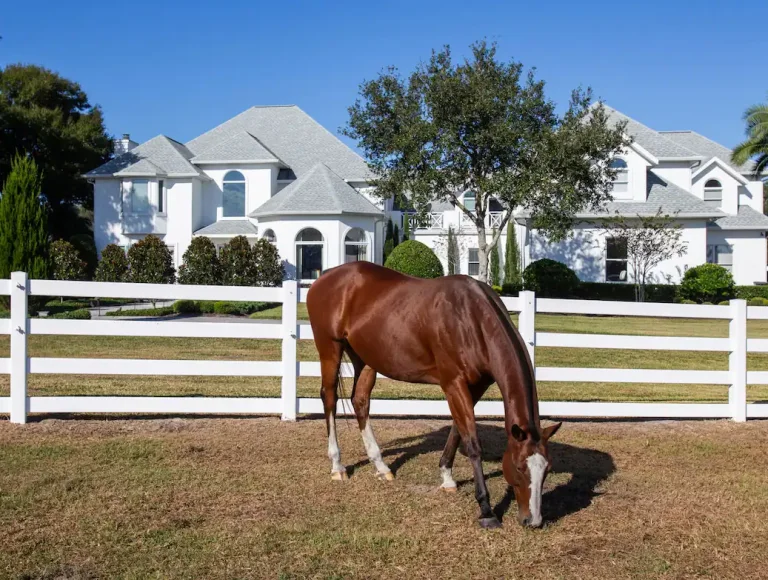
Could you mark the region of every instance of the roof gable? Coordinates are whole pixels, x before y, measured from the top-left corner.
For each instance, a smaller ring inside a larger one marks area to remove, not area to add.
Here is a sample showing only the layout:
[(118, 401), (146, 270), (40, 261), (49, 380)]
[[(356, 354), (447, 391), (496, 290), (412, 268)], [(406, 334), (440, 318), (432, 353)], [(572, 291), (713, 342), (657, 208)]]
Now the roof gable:
[(323, 163), (318, 163), (303, 175), (274, 196), (250, 214), (250, 217), (261, 217), (275, 215), (328, 215), (351, 214), (383, 216), (382, 212)]
[(207, 150), (239, 133), (245, 132), (256, 137), (258, 141), (288, 166), (300, 177), (319, 163), (325, 164), (343, 180), (353, 181), (358, 180), (366, 181), (372, 177), (365, 161), (351, 149), (297, 106), (269, 106), (253, 107), (185, 144), (196, 155), (201, 155)]
[(210, 147), (202, 151), (190, 160), (194, 163), (281, 163), (276, 155), (267, 148), (256, 138), (245, 130), (239, 130), (227, 138), (213, 141)]
[(184, 145), (163, 135), (159, 135), (143, 143), (130, 151), (122, 154), (88, 173), (85, 177), (104, 177), (134, 175), (140, 175), (193, 176), (201, 176), (199, 170), (187, 160), (192, 154)]
[(717, 157), (713, 157), (708, 161), (700, 166), (692, 175), (692, 180), (695, 181), (706, 175), (713, 166), (719, 167), (726, 173), (739, 183), (743, 185), (747, 184), (748, 180), (728, 163)]
[(696, 152), (708, 161), (715, 156), (726, 163), (732, 168), (741, 173), (751, 173), (755, 164), (751, 161), (742, 165), (738, 165), (731, 163), (731, 150), (726, 147), (703, 136), (693, 131), (661, 131), (660, 133), (666, 138), (682, 145)]
[(629, 135), (645, 150), (658, 159), (695, 159), (700, 157), (698, 154), (682, 145), (662, 135), (658, 132), (606, 105), (603, 105), (606, 111), (609, 122), (616, 124), (626, 120), (625, 132)]

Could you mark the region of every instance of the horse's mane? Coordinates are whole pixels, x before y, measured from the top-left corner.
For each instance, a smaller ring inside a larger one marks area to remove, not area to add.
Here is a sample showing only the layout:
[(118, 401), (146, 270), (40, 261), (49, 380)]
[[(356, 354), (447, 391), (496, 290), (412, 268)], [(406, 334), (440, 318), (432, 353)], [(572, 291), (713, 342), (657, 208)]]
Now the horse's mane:
[[(478, 282), (477, 284), (490, 303), (516, 354), (523, 364), (527, 366), (528, 373), (523, 373), (524, 388), (527, 394), (527, 403), (529, 415), (529, 431), (536, 440), (539, 436), (538, 429), (535, 423), (536, 415), (534, 411), (535, 391), (535, 385), (534, 381), (535, 371), (526, 346), (510, 320), (507, 310), (497, 293), (488, 285)], [(498, 385), (498, 377), (494, 378)]]

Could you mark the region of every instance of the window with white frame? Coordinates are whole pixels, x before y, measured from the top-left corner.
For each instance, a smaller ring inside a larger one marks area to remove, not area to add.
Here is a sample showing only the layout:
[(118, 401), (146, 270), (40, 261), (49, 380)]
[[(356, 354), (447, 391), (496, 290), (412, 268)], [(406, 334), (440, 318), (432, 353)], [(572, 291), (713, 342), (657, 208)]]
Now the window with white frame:
[(165, 185), (164, 180), (158, 180), (158, 191), (157, 210), (159, 214), (165, 214), (166, 212)]
[(625, 160), (617, 157), (612, 160), (610, 167), (616, 171), (615, 176), (613, 180), (612, 189), (615, 197), (619, 198), (626, 197), (629, 193), (628, 165)]
[(474, 212), (476, 207), (476, 197), (475, 192), (467, 191), (464, 195), (463, 203), (465, 208), (470, 212)]
[(713, 244), (707, 246), (707, 263), (711, 263), (720, 265), (730, 272), (732, 272), (733, 260), (733, 247), (728, 244)]
[(627, 282), (627, 265), (628, 261), (627, 254), (627, 244), (626, 239), (620, 238), (606, 238), (606, 245), (605, 280), (608, 282)]
[(150, 211), (149, 186), (149, 180), (134, 180), (129, 184), (128, 195), (128, 208), (130, 213), (135, 214), (148, 214)]
[(479, 265), (480, 267), (479, 248), (470, 248), (468, 251), (468, 275), (473, 276), (479, 275), (480, 271)]
[(324, 239), (321, 233), (317, 230), (313, 228), (306, 228), (297, 235), (295, 246), (297, 278), (301, 280), (313, 280), (318, 278), (323, 270), (323, 261)]
[(368, 260), (368, 242), (365, 232), (359, 228), (354, 228), (348, 232), (345, 238), (345, 257), (344, 262), (346, 263), (358, 261), (364, 261)]
[(222, 217), (245, 217), (246, 180), (242, 173), (238, 171), (230, 171), (225, 174), (223, 181), (222, 212)]
[(722, 184), (717, 179), (709, 179), (704, 186), (704, 200), (706, 204), (712, 207), (720, 207), (722, 203), (722, 195), (723, 191)]

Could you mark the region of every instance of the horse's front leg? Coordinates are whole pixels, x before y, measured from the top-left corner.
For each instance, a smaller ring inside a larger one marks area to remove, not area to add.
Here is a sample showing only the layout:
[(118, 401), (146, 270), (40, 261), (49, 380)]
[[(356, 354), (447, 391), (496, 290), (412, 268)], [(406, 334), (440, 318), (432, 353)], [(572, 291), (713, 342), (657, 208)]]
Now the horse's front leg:
[(473, 398), (465, 380), (456, 380), (444, 388), (454, 422), (463, 443), (464, 447), (473, 469), (475, 488), (475, 496), (480, 509), (479, 523), (482, 528), (496, 528), (502, 525), (493, 513), (490, 502), (490, 497), (485, 481), (482, 464), (482, 450), (476, 427)]

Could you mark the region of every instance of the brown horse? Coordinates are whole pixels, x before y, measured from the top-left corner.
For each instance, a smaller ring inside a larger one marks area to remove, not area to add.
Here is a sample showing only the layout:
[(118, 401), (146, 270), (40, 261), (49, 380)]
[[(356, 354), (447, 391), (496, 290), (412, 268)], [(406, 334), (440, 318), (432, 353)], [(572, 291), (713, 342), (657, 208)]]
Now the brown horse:
[(335, 422), (342, 355), (346, 353), (354, 366), (354, 383), (351, 398), (366, 450), (381, 479), (392, 480), (394, 476), (383, 460), (369, 421), (370, 396), (378, 373), (396, 380), (441, 385), (454, 422), (439, 464), (445, 491), (456, 491), (451, 469), (460, 440), (473, 467), (476, 497), (480, 508), (479, 524), (483, 527), (497, 527), (501, 524), (493, 513), (482, 467), (481, 447), (476, 428), (474, 406), (494, 381), (500, 386), (505, 412), (505, 428), (508, 440), (502, 463), (505, 479), (514, 490), (520, 524), (540, 527), (542, 485), (551, 465), (547, 449), (548, 439), (559, 429), (560, 423), (542, 429), (539, 422), (538, 403), (533, 367), (525, 345), (499, 297), (488, 286), (466, 276), (453, 276), (430, 280), (414, 278), (368, 262), (354, 262), (328, 270), (309, 288), (307, 306), (321, 365), (322, 384), (321, 394), (324, 404), (333, 480), (348, 479), (340, 458)]

